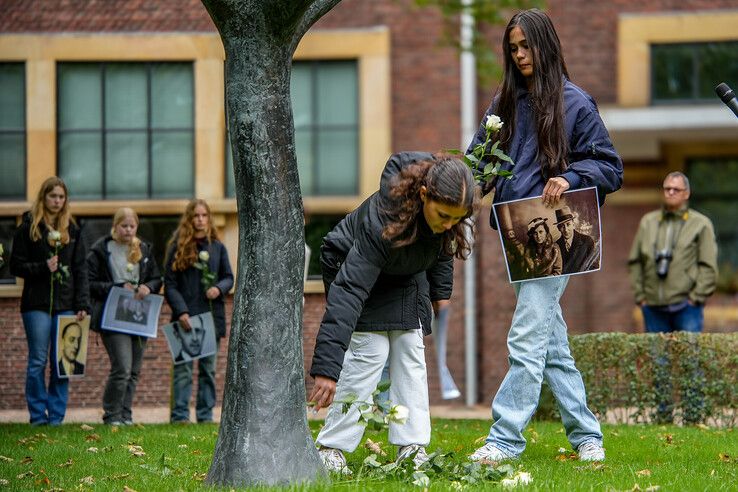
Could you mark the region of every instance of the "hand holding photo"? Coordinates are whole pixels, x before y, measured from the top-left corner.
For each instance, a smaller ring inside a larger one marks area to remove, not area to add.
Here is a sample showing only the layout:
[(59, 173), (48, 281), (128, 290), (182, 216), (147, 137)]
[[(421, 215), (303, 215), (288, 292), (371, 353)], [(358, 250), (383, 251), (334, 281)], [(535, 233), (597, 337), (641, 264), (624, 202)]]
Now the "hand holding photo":
[(599, 270), (601, 262), (601, 231), (598, 201), (596, 188), (588, 188), (564, 193), (555, 208), (545, 207), (541, 196), (494, 204), (494, 213), (498, 226), (510, 283), (556, 275), (571, 275)]
[(213, 318), (211, 312), (207, 312), (202, 314), (189, 317), (190, 330), (187, 330), (184, 325), (176, 321), (161, 327), (166, 339), (171, 353), (174, 364), (178, 364), (213, 355), (217, 352), (217, 348)]

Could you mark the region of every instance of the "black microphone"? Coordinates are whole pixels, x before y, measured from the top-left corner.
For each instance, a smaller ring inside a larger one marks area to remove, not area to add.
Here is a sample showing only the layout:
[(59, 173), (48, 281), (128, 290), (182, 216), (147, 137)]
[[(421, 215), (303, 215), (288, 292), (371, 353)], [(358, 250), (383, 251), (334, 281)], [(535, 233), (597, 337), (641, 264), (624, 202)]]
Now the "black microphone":
[(721, 83), (715, 87), (715, 91), (719, 98), (731, 109), (734, 114), (738, 117), (738, 98), (737, 100), (735, 94), (726, 83)]

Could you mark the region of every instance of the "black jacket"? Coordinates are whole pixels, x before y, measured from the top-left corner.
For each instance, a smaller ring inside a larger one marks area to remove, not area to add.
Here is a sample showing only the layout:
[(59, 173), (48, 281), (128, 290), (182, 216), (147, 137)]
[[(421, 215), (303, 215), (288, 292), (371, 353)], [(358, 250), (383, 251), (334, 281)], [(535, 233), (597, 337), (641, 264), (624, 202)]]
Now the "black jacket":
[[(51, 273), (46, 262), (54, 253), (54, 249), (47, 241), (48, 230), (43, 222), (39, 225), (42, 237), (37, 241), (33, 241), (30, 236), (31, 218), (30, 213), (24, 213), (22, 222), (15, 232), (9, 268), (11, 274), (24, 279), (21, 301), (21, 313), (36, 310), (48, 312), (51, 290)], [(69, 266), (70, 274), (61, 284), (55, 281), (53, 292), (53, 312), (70, 311), (77, 312), (83, 310), (89, 312), (89, 294), (86, 261), (85, 263), (86, 250), (80, 236), (80, 228), (70, 222), (69, 229), (70, 242), (59, 249), (59, 265)]]
[(453, 258), (443, 251), (443, 234), (434, 234), (426, 223), (422, 211), (418, 218), (420, 230), (416, 242), (402, 247), (392, 247), (390, 242), (382, 238), (382, 230), (388, 219), (382, 211), (390, 203), (389, 192), (391, 179), (403, 168), (412, 163), (430, 158), (432, 154), (407, 152), (393, 155), (387, 163), (381, 178), (380, 189), (346, 217), (324, 238), (321, 250), (321, 264), (327, 292), (326, 309), (317, 338), (310, 375), (322, 375), (338, 381), (344, 356), (354, 331), (378, 331), (422, 329), (429, 334), (432, 315), (431, 301), (450, 298), (453, 280)]
[[(98, 240), (93, 244), (87, 257), (87, 263), (90, 293), (92, 305), (91, 321), (90, 328), (99, 332), (106, 300), (113, 285), (122, 287), (122, 283), (114, 284), (110, 270), (110, 254), (107, 248), (108, 242), (114, 239), (109, 235)], [(139, 277), (141, 285), (145, 285), (150, 289), (151, 293), (158, 294), (162, 284), (161, 274), (152, 253), (152, 247), (148, 244), (141, 241), (141, 249), (142, 257), (139, 263)]]
[[(176, 237), (167, 254), (167, 261), (165, 269), (164, 286), (165, 296), (172, 310), (172, 321), (177, 320), (182, 314), (186, 313), (192, 316), (210, 311), (210, 304), (205, 294), (206, 289), (201, 280), (202, 276), (200, 270), (192, 266), (183, 271), (173, 271), (172, 266), (176, 249)], [(214, 272), (216, 276), (215, 286), (220, 290), (221, 295), (212, 301), (213, 314), (216, 336), (220, 338), (226, 336), (225, 304), (224, 299), (233, 286), (234, 279), (226, 248), (220, 241), (215, 241), (209, 244), (206, 242), (198, 249), (198, 253), (203, 250), (207, 250), (210, 256), (208, 263), (210, 271)]]

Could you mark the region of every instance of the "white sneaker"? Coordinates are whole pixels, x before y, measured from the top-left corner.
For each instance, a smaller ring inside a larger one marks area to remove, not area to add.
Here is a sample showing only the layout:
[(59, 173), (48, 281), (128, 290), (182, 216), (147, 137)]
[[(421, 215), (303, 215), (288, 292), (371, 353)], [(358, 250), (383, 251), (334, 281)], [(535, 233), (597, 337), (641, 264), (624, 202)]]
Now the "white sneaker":
[(497, 447), (492, 443), (487, 443), (478, 449), (468, 458), (472, 461), (478, 461), (496, 463), (501, 461), (518, 459), (517, 457), (506, 452)]
[(351, 470), (347, 467), (347, 463), (342, 451), (334, 448), (322, 448), (317, 451), (327, 471), (344, 475), (351, 475)]
[(602, 446), (598, 442), (594, 441), (586, 441), (579, 446), (577, 450), (579, 455), (579, 461), (587, 461), (591, 462), (596, 461), (605, 461), (605, 452)]
[(400, 446), (397, 454), (396, 463), (403, 461), (411, 457), (416, 469), (418, 469), (425, 463), (429, 461), (429, 458), (424, 447), (417, 444), (411, 444), (413, 445)]

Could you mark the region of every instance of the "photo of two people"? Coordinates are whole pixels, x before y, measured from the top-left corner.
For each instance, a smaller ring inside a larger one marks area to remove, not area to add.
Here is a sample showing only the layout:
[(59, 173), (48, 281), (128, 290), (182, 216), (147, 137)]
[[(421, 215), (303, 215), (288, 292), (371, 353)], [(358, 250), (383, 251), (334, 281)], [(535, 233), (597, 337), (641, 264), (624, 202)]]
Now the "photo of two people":
[(202, 314), (189, 317), (190, 330), (188, 330), (181, 324), (175, 321), (162, 327), (166, 339), (175, 365), (216, 354), (217, 348), (213, 318), (211, 312), (207, 312)]
[(68, 378), (83, 377), (85, 373), (85, 368), (87, 353), (90, 317), (88, 316), (79, 322), (75, 315), (57, 316), (57, 329), (56, 350), (55, 359), (57, 360), (56, 369), (58, 378)]
[(601, 234), (599, 208), (596, 188), (588, 188), (565, 193), (554, 208), (544, 207), (541, 197), (537, 197), (495, 204), (494, 209), (510, 282), (515, 282), (555, 275), (570, 275), (590, 272), (599, 270), (601, 262)]

